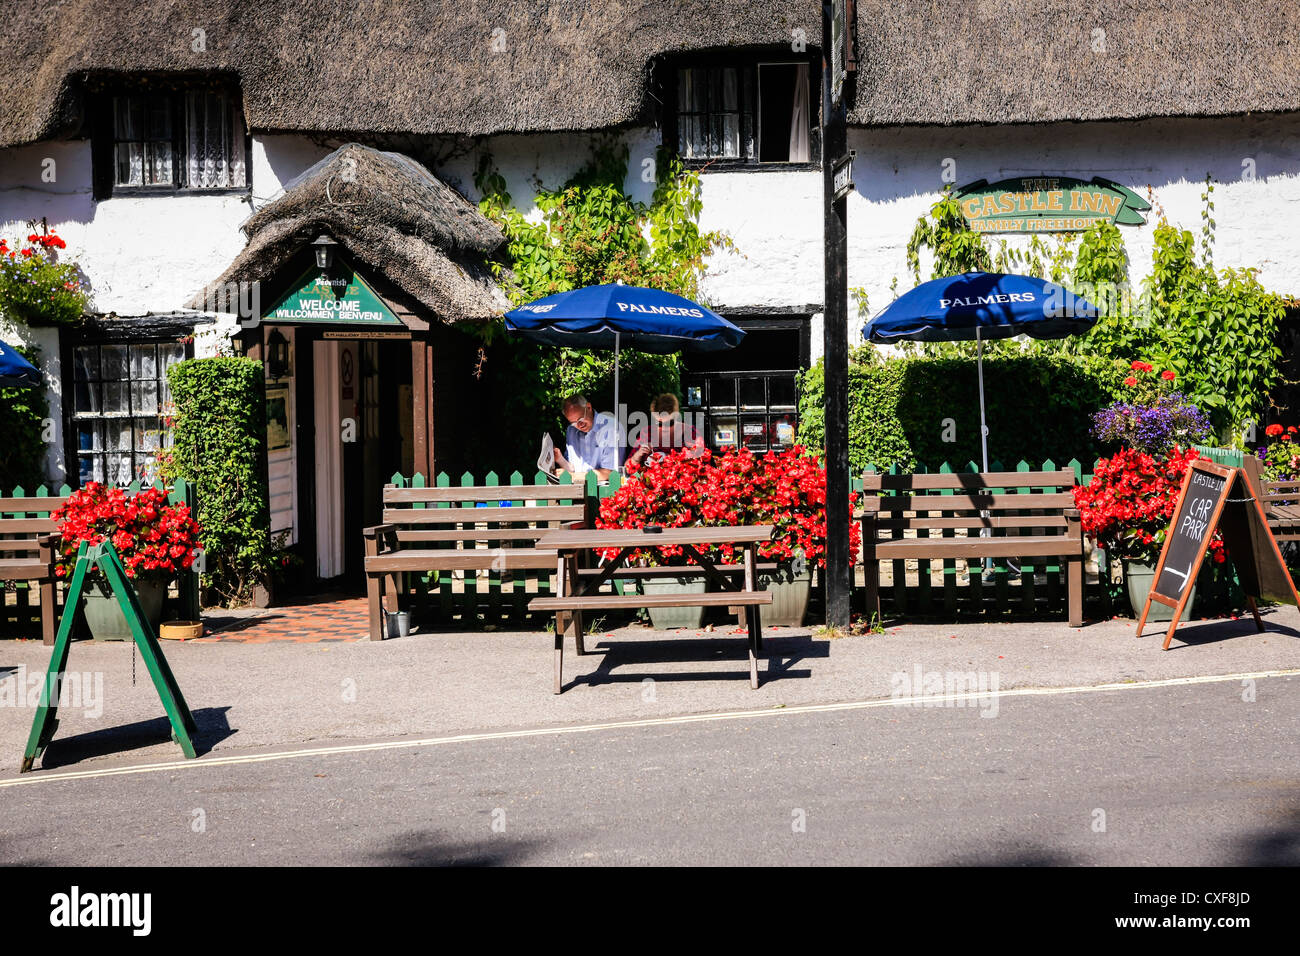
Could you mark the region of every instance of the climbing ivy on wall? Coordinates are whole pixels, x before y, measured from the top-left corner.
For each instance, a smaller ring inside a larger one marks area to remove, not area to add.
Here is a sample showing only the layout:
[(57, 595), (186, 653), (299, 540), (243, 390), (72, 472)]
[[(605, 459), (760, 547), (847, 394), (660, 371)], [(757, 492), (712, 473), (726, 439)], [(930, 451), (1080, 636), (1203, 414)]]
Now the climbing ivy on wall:
[[(608, 138), (597, 140), (588, 161), (558, 189), (539, 185), (532, 202), (541, 215), (530, 220), (516, 205), (489, 153), (481, 156), (474, 179), (481, 196), (479, 210), (499, 224), (507, 237), (507, 261), (495, 266), (496, 277), (515, 306), (557, 292), (614, 282), (658, 288), (698, 301), (707, 258), (716, 252), (735, 248), (726, 233), (701, 229), (702, 195), (699, 171), (686, 169), (676, 156), (660, 147), (654, 161), (655, 189), (648, 205), (625, 193), (629, 154), (626, 143)], [(482, 369), (485, 392), (501, 405), (491, 412), (512, 424), (503, 442), (481, 449), (475, 466), (512, 470), (532, 460), (541, 432), (549, 429), (558, 440), (564, 436), (559, 407), (565, 395), (581, 391), (603, 411), (613, 410), (613, 353), (539, 346), (503, 337), (501, 322), (484, 329), (486, 356)], [(631, 409), (644, 408), (658, 392), (680, 390), (680, 370), (677, 357), (625, 351), (620, 354), (621, 400)]]
[[(1211, 257), (1215, 225), (1212, 181), (1207, 177), (1204, 193), (1199, 255), (1193, 232), (1169, 224), (1161, 210), (1153, 235), (1151, 270), (1136, 288), (1130, 276), (1131, 263), (1121, 230), (1110, 222), (1098, 222), (1078, 236), (1032, 237), (1024, 248), (1009, 247), (1004, 239), (995, 253), (986, 247), (983, 236), (970, 229), (949, 189), (917, 223), (907, 249), (908, 267), (919, 284), (923, 249), (933, 257), (932, 279), (973, 270), (1020, 272), (1060, 283), (1098, 305), (1100, 319), (1089, 335), (1050, 342), (1002, 340), (986, 344), (985, 352), (993, 355), (1021, 352), (1090, 354), (1127, 361), (1142, 359), (1177, 372), (1181, 388), (1206, 411), (1224, 443), (1240, 445), (1245, 424), (1257, 420), (1267, 406), (1269, 390), (1280, 383), (1278, 325), (1285, 313), (1285, 298), (1266, 290), (1258, 281), (1256, 268), (1215, 269)], [(903, 351), (928, 356), (973, 355), (974, 343), (908, 343)]]

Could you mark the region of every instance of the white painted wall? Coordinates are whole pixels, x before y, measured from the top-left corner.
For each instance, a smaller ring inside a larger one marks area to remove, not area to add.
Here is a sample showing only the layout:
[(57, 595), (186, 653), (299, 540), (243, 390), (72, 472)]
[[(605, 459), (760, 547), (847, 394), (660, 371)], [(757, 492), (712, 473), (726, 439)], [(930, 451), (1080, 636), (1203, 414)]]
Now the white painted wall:
[[(937, 197), (945, 158), (956, 162), (956, 183), (1042, 173), (1111, 178), (1146, 196), (1148, 185), (1171, 222), (1196, 231), (1200, 228), (1200, 196), (1207, 171), (1221, 184), (1216, 188), (1216, 265), (1258, 265), (1262, 282), (1275, 291), (1300, 293), (1300, 115), (1214, 119), (1172, 119), (1125, 123), (1054, 124), (1041, 126), (850, 130), (849, 145), (858, 151), (854, 171), (858, 191), (849, 197), (849, 284), (867, 288), (873, 312), (888, 303), (890, 281), (897, 276), (900, 292), (911, 287), (904, 251), (915, 221)], [(253, 196), (122, 198), (92, 202), (89, 142), (53, 143), (0, 151), (0, 235), (27, 235), (26, 221), (46, 216), (86, 272), (97, 309), (127, 315), (177, 310), (193, 293), (220, 274), (245, 244), (239, 224), (327, 151), (303, 136), (256, 134), (253, 138)], [(800, 306), (822, 302), (821, 172), (773, 169), (757, 172), (704, 174), (702, 227), (729, 232), (738, 250), (713, 256), (703, 288), (704, 299), (717, 307)], [(487, 143), (517, 205), (537, 217), (530, 203), (539, 183), (557, 187), (586, 160), (595, 137), (589, 133), (492, 137)], [(625, 188), (638, 200), (651, 199), (658, 130), (636, 129), (619, 134), (629, 146), (630, 162)], [(55, 425), (62, 420), (54, 330), (12, 330), (0, 326), (0, 333), (44, 348)], [(436, 172), (476, 201), (473, 178), (477, 152), (452, 158)], [(1148, 271), (1152, 226), (1123, 227), (1136, 280)], [(199, 329), (195, 354), (209, 355), (227, 347), (236, 323), (226, 315), (217, 326)], [(62, 434), (50, 452), (51, 471), (61, 477)], [(813, 358), (821, 353), (821, 321), (813, 317)], [(47, 158), (54, 161), (54, 181), (41, 180)], [(1243, 161), (1254, 162), (1254, 180), (1243, 178)], [(849, 333), (855, 342), (861, 322), (852, 318)]]
[[(853, 171), (858, 190), (849, 196), (849, 285), (866, 287), (873, 313), (891, 301), (890, 283), (897, 276), (899, 293), (915, 284), (906, 266), (906, 246), (916, 221), (939, 196), (945, 159), (954, 160), (957, 184), (1043, 173), (1113, 179), (1145, 197), (1150, 186), (1155, 202), (1146, 226), (1122, 227), (1135, 282), (1149, 272), (1153, 230), (1160, 207), (1171, 222), (1200, 236), (1203, 183), (1208, 171), (1217, 182), (1214, 195), (1216, 227), (1214, 260), (1217, 267), (1258, 266), (1263, 285), (1284, 294), (1300, 290), (1300, 115), (1214, 119), (1168, 119), (1129, 123), (1056, 124), (1033, 127), (936, 129), (849, 130), (849, 147), (858, 151)], [(822, 302), (821, 173), (709, 173), (705, 175), (703, 227), (727, 231), (747, 258), (719, 257), (713, 260), (705, 294), (714, 302), (728, 306)], [(822, 352), (820, 322), (813, 321), (813, 358)], [(850, 340), (857, 343), (860, 321), (850, 317)], [(928, 263), (922, 262), (922, 279), (929, 278)], [(1029, 237), (1011, 240), (1023, 246)]]

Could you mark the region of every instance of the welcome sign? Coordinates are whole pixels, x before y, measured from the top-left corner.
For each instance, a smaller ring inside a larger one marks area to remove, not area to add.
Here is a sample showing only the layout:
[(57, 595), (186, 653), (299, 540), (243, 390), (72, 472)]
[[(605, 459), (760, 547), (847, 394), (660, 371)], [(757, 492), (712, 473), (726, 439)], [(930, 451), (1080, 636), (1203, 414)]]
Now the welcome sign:
[(263, 316), (267, 321), (289, 323), (403, 326), (400, 321), (359, 275), (346, 268), (336, 268), (325, 273), (314, 268), (308, 270)]
[(1102, 220), (1122, 225), (1140, 225), (1146, 223), (1143, 214), (1152, 207), (1131, 190), (1112, 181), (1098, 177), (1086, 182), (1078, 178), (1041, 176), (1006, 179), (990, 185), (982, 179), (953, 192), (972, 231), (984, 233), (1008, 233), (1081, 231)]

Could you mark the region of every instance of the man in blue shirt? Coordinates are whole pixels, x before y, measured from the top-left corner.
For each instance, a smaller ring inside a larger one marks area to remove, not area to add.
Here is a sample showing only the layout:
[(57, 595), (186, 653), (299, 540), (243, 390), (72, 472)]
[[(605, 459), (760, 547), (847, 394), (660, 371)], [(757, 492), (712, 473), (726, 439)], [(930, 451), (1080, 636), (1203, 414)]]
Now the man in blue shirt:
[(562, 412), (568, 424), (566, 433), (567, 457), (555, 449), (556, 474), (565, 469), (578, 475), (594, 469), (601, 481), (606, 480), (611, 472), (618, 469), (620, 445), (617, 422), (611, 414), (598, 413), (582, 394), (574, 394), (564, 400)]

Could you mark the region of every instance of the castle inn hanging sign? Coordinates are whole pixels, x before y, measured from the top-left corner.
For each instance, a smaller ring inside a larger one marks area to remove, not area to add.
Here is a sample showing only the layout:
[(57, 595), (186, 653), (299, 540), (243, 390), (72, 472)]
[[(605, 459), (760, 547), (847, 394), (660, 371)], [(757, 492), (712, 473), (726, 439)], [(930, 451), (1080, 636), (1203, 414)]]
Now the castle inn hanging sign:
[(1146, 221), (1141, 214), (1152, 207), (1132, 191), (1112, 181), (1097, 177), (1089, 181), (1068, 177), (1039, 176), (1007, 179), (990, 185), (985, 179), (958, 188), (953, 194), (972, 230), (981, 233), (1040, 233), (1082, 231), (1103, 220), (1119, 225), (1141, 225)]

